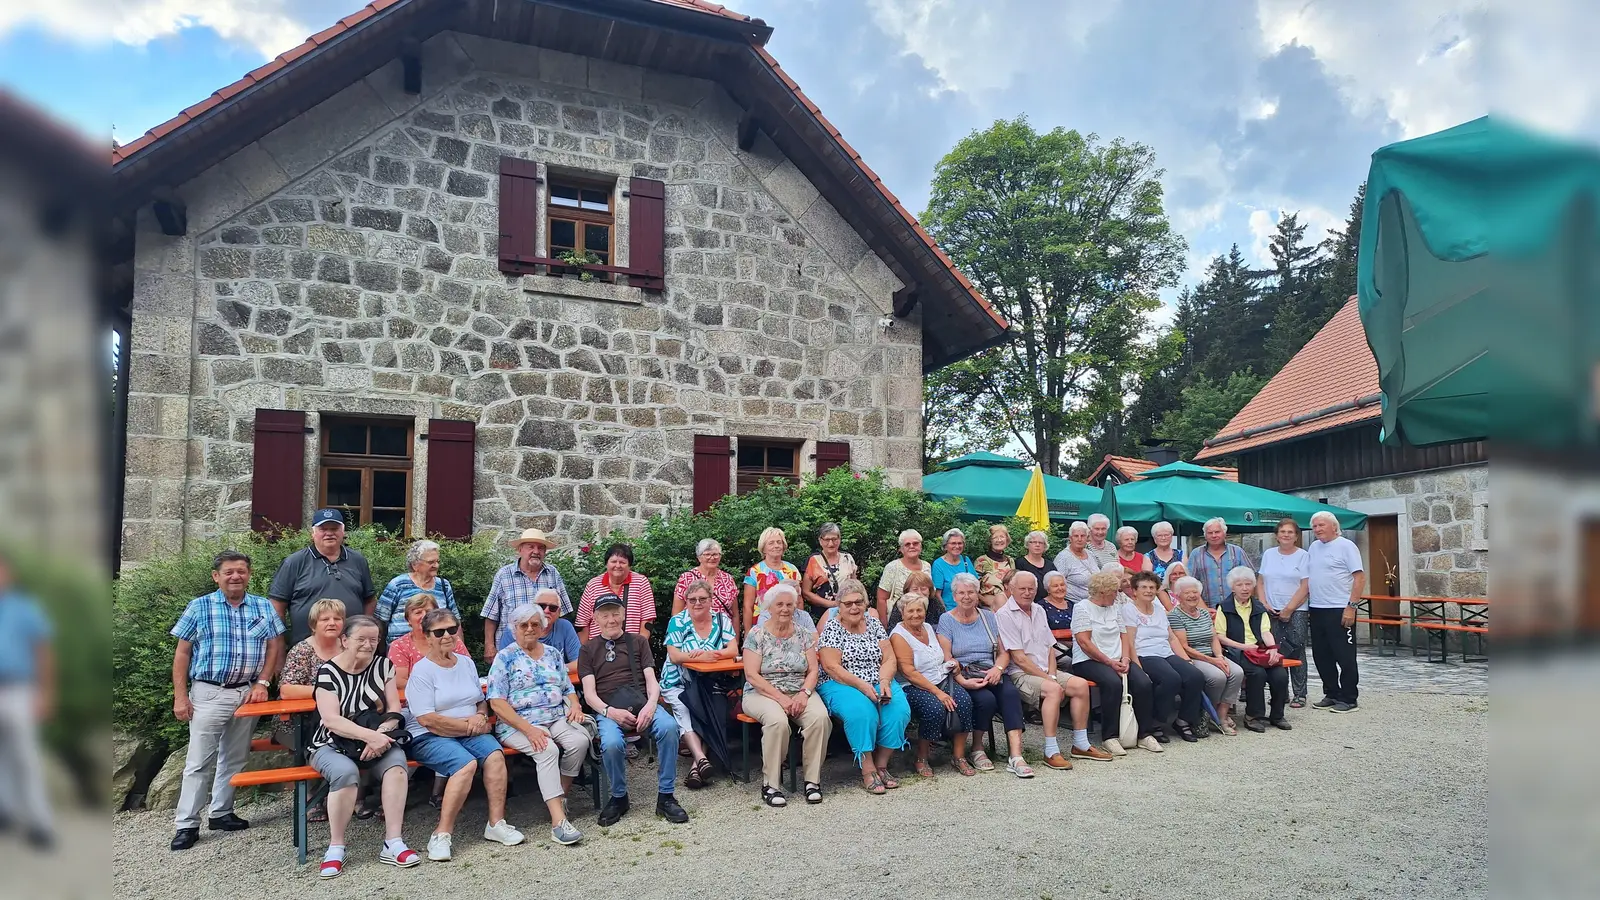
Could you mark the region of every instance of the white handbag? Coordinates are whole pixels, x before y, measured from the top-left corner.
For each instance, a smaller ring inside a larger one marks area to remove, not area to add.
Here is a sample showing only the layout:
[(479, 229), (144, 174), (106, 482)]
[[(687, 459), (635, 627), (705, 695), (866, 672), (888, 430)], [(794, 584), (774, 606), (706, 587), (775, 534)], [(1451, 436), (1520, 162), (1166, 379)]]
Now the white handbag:
[(1119, 738), (1125, 748), (1132, 748), (1137, 745), (1138, 737), (1138, 725), (1128, 685), (1128, 676), (1124, 673), (1122, 677), (1122, 704), (1120, 709)]

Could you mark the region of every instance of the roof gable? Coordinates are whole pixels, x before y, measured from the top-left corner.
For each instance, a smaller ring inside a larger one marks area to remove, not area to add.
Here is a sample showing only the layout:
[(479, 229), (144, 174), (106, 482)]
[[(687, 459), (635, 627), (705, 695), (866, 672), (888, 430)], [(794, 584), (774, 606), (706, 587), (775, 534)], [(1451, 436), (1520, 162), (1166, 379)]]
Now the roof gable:
[(1196, 460), (1220, 457), (1381, 418), (1381, 400), (1377, 366), (1366, 341), (1355, 296), (1350, 298), (1323, 328), (1196, 454)]
[[(1084, 483), (1100, 487), (1108, 474), (1116, 474), (1122, 482), (1142, 480), (1147, 472), (1157, 468), (1158, 464), (1151, 460), (1107, 454), (1098, 468), (1086, 479)], [(1223, 480), (1238, 481), (1238, 472), (1236, 468), (1221, 466), (1209, 467), (1215, 469)]]

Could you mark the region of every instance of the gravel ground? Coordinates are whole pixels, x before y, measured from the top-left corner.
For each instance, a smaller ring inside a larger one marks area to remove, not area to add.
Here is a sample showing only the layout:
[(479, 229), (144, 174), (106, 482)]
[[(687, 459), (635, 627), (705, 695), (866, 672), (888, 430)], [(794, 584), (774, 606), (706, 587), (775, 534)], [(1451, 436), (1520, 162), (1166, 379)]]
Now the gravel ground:
[[(675, 827), (653, 817), (653, 774), (641, 760), (630, 769), (634, 811), (617, 826), (601, 831), (586, 796), (572, 799), (572, 816), (587, 838), (572, 849), (555, 846), (530, 774), (518, 779), (522, 793), (510, 801), (510, 819), (529, 835), (529, 843), (511, 849), (479, 840), (486, 810), (480, 797), (469, 802), (457, 831), (455, 861), (399, 871), (376, 863), (380, 825), (352, 823), (348, 868), (340, 879), (317, 885), (315, 861), (327, 843), (326, 826), (312, 826), (312, 862), (301, 868), (294, 863), (287, 800), (272, 795), (240, 807), (253, 826), (243, 834), (211, 835), (179, 857), (170, 853), (171, 817), (169, 812), (120, 813), (115, 817), (113, 873), (119, 898), (145, 900), (246, 895), (288, 881), (327, 897), (438, 897), (466, 887), (475, 897), (528, 892), (530, 885), (568, 894), (603, 871), (609, 889), (632, 898), (682, 897), (686, 886), (721, 897), (824, 898), (977, 894), (1046, 900), (1103, 896), (1343, 898), (1484, 897), (1488, 866), (1486, 750), (1487, 700), (1474, 685), (1455, 691), (1365, 693), (1355, 715), (1291, 710), (1295, 731), (1212, 737), (1193, 746), (1175, 742), (1160, 756), (1135, 749), (1128, 758), (1019, 780), (1000, 772), (964, 779), (935, 758), (934, 782), (901, 773), (902, 788), (880, 797), (864, 794), (845, 753), (831, 755), (825, 773), (827, 800), (817, 807), (762, 808), (755, 788), (722, 780), (707, 790), (678, 792), (692, 822)], [(409, 811), (405, 836), (414, 848), (425, 846), (432, 810), (417, 805)], [(1037, 755), (1040, 731), (1029, 728), (1029, 755)], [(1363, 658), (1364, 672), (1387, 663)]]

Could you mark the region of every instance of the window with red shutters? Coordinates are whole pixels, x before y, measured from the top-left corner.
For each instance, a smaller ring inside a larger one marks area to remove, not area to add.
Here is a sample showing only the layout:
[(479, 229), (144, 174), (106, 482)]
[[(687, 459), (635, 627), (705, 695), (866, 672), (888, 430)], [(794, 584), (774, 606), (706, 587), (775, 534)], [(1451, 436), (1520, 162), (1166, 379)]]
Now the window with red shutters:
[(532, 161), (504, 155), (500, 160), (499, 227), (499, 271), (508, 274), (535, 274), (535, 264), (531, 261), (537, 258), (537, 229), (539, 213), (537, 165)]
[(321, 419), (321, 447), (317, 506), (341, 508), (348, 528), (377, 524), (395, 535), (405, 536), (410, 534), (413, 508), (413, 422), (409, 419), (388, 419), (364, 416), (344, 416), (324, 415)]
[(695, 435), (694, 442), (693, 484), (693, 509), (695, 513), (704, 512), (716, 502), (728, 494), (731, 480), (731, 441), (727, 436)]
[(818, 441), (816, 445), (815, 472), (819, 477), (836, 468), (843, 467), (848, 469), (850, 465), (850, 446), (848, 442)]
[(251, 528), (262, 533), (303, 527), (303, 518), (306, 414), (302, 411), (257, 409), (255, 413), (251, 495)]
[(651, 273), (646, 275), (630, 275), (629, 282), (631, 286), (653, 291), (662, 291), (665, 287), (665, 205), (664, 184), (660, 181), (633, 177), (630, 181), (629, 234), (629, 266), (631, 270)]
[(427, 500), (425, 532), (431, 536), (440, 536), (453, 540), (470, 540), (473, 532), (473, 510), (475, 498), (475, 422), (460, 420), (430, 419), (428, 426)]

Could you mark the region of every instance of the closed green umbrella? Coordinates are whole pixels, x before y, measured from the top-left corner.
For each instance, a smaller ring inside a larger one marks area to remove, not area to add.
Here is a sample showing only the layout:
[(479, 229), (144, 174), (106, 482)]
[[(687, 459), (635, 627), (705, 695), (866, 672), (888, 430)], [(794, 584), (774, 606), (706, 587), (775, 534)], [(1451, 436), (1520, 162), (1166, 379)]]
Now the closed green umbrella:
[[(1113, 517), (1120, 507), (1121, 518), (1142, 522), (1167, 521), (1181, 528), (1183, 524), (1197, 525), (1215, 517), (1221, 517), (1233, 532), (1270, 532), (1281, 518), (1292, 518), (1303, 528), (1310, 527), (1310, 517), (1321, 510), (1334, 513), (1342, 528), (1359, 528), (1365, 525), (1365, 514), (1222, 478), (1218, 470), (1180, 461), (1143, 472), (1140, 480), (1118, 486), (1115, 493), (1107, 490), (1103, 496), (1111, 498), (1109, 508), (1103, 503), (1100, 512)], [(1129, 509), (1154, 510), (1154, 518), (1133, 517)]]
[(1113, 543), (1115, 543), (1115, 532), (1123, 525), (1117, 493), (1116, 479), (1108, 475), (1105, 480), (1099, 511), (1109, 519), (1108, 531), (1113, 537)]
[[(980, 451), (945, 462), (939, 471), (923, 476), (922, 490), (933, 500), (965, 499), (965, 516), (970, 518), (999, 519), (1015, 516), (1032, 474), (1031, 468), (1020, 459)], [(1095, 511), (1101, 504), (1101, 492), (1098, 488), (1054, 476), (1043, 475), (1050, 518), (1054, 520), (1080, 519)]]
[(1557, 447), (1595, 438), (1595, 424), (1587, 402), (1590, 391), (1588, 362), (1600, 356), (1600, 300), (1594, 290), (1600, 273), (1600, 153), (1592, 147), (1540, 135), (1488, 116), (1444, 131), (1383, 147), (1373, 154), (1364, 204), (1358, 260), (1359, 308), (1366, 336), (1379, 370), (1385, 441), (1419, 446), (1496, 437)]

